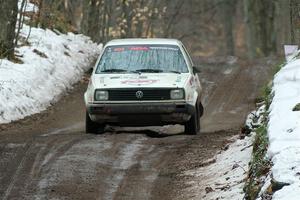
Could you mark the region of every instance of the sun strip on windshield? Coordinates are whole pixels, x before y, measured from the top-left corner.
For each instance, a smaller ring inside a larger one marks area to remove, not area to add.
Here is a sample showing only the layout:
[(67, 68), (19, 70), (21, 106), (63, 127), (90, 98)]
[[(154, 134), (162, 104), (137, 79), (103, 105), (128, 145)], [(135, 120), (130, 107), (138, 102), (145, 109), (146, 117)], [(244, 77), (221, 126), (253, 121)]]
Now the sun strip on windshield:
[(146, 46), (142, 45), (144, 46), (122, 46), (124, 47), (119, 46), (113, 47), (109, 47), (108, 51), (118, 52), (131, 51), (141, 51), (158, 50), (164, 50), (175, 51), (179, 51), (179, 48), (172, 47), (168, 46)]

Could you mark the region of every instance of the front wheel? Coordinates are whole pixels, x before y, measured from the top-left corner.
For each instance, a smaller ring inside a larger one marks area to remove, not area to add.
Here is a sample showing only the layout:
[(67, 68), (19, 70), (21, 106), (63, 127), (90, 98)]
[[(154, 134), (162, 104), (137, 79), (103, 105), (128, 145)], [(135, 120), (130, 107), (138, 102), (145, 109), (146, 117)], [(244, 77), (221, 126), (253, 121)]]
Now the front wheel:
[(97, 122), (92, 121), (87, 111), (86, 114), (86, 124), (85, 129), (86, 127), (86, 133), (90, 133), (95, 134), (100, 133), (104, 133), (104, 130), (105, 126), (101, 124), (95, 123)]
[(189, 135), (196, 135), (200, 130), (200, 120), (199, 109), (197, 105), (196, 110), (197, 111), (193, 114), (188, 122), (186, 122), (185, 127), (185, 133)]

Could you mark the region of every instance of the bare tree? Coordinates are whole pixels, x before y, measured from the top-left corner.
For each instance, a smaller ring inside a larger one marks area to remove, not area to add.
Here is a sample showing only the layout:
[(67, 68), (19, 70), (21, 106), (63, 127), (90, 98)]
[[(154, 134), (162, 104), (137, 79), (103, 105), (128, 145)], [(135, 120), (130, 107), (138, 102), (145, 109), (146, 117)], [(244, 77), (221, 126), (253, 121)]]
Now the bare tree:
[(247, 31), (247, 40), (249, 56), (253, 58), (257, 56), (266, 56), (272, 53), (276, 52), (276, 35), (274, 31), (275, 29), (274, 21), (275, 19), (275, 1), (271, 0), (244, 0), (245, 15), (245, 19)]
[(43, 28), (50, 28), (51, 26), (51, 8), (54, 2), (54, 0), (40, 0), (40, 3), (39, 8), (40, 6), (39, 12), (38, 25), (39, 25)]
[(17, 18), (18, 8), (18, 0), (8, 0), (10, 1), (4, 0), (0, 0), (0, 57), (7, 57), (10, 59), (14, 57), (14, 48), (15, 30)]
[(299, 0), (290, 0), (290, 14), (291, 32), (291, 37), (292, 43), (296, 44), (300, 44), (300, 4)]
[(234, 21), (236, 9), (237, 0), (224, 0), (220, 5), (220, 9), (219, 7), (221, 20), (223, 22), (223, 26), (225, 35), (226, 53), (228, 55), (235, 55), (235, 51), (234, 32)]
[(26, 8), (27, 0), (22, 0), (21, 2), (21, 6), (19, 12), (19, 17), (17, 21), (18, 22), (17, 25), (18, 25), (15, 37), (14, 47), (15, 45), (16, 47), (19, 39), (19, 35), (22, 27), (23, 27), (24, 19), (24, 13)]
[[(174, 24), (175, 23), (176, 23), (178, 17), (185, 2), (186, 1), (178, 0), (177, 0), (175, 4), (175, 6), (171, 14), (167, 19), (167, 21), (165, 25), (164, 33), (164, 37), (169, 37), (167, 36), (172, 35), (172, 28)], [(165, 7), (169, 8), (171, 5), (169, 4), (173, 4), (173, 0), (172, 1), (172, 2), (169, 0), (167, 0), (167, 6)]]

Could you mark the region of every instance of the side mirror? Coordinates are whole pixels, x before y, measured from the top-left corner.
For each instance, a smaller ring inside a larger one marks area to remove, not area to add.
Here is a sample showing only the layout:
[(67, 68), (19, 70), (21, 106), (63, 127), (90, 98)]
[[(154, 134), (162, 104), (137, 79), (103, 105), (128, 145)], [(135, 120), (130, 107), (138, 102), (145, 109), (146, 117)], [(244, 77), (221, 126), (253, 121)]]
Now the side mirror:
[(199, 69), (195, 66), (193, 66), (193, 72), (194, 74), (201, 73), (201, 70)]
[(93, 67), (89, 69), (88, 72), (89, 73), (91, 74), (93, 72), (94, 68), (95, 67)]

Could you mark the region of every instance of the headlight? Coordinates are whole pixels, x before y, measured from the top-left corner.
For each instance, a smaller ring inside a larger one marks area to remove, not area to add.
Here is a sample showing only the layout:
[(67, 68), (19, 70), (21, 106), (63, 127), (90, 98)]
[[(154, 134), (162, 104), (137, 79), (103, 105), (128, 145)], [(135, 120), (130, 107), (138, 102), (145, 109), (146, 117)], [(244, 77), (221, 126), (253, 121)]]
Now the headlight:
[(109, 96), (108, 91), (96, 90), (95, 93), (95, 101), (104, 101), (108, 100)]
[(182, 89), (173, 89), (175, 90), (171, 90), (170, 95), (171, 99), (175, 100), (184, 99), (184, 90)]

